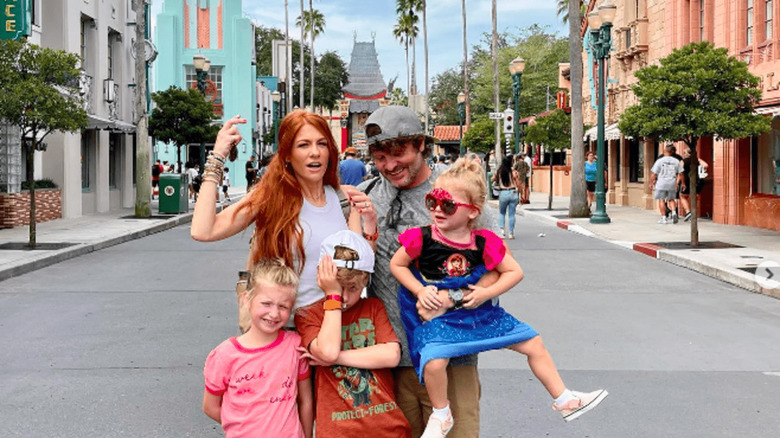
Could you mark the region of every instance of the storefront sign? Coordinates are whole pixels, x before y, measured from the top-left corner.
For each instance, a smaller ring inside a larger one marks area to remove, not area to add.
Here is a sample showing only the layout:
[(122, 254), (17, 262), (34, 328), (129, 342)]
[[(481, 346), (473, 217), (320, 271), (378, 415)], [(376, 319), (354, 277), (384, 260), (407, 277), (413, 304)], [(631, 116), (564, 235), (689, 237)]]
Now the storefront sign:
[(30, 12), (30, 0), (0, 0), (0, 4), (2, 7), (2, 23), (0, 23), (0, 39), (6, 40), (11, 39), (18, 39), (29, 34), (31, 17)]

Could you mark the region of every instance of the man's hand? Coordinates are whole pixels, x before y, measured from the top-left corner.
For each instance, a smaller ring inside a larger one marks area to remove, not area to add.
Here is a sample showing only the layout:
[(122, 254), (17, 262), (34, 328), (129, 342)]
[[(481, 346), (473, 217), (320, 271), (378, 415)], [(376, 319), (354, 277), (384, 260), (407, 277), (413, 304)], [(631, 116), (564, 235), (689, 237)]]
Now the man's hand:
[(463, 300), (463, 307), (467, 309), (475, 309), (481, 305), (490, 298), (486, 288), (474, 285), (468, 285), (471, 292), (466, 295)]
[(435, 310), (439, 309), (442, 305), (442, 300), (438, 297), (439, 292), (437, 287), (428, 285), (417, 291), (416, 295), (419, 301), (425, 309), (430, 310)]

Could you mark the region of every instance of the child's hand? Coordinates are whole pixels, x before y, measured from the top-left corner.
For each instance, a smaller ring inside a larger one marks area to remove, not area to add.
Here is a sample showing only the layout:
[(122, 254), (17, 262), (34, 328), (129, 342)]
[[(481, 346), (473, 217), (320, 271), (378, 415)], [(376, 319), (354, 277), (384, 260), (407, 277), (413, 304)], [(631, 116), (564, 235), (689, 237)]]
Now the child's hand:
[(308, 361), (310, 365), (315, 366), (330, 366), (335, 364), (333, 363), (328, 363), (321, 360), (312, 355), (304, 346), (300, 346), (296, 349), (301, 353), (301, 357)]
[(330, 256), (327, 255), (322, 257), (317, 269), (317, 283), (321, 290), (327, 295), (336, 294), (341, 295), (342, 291), (341, 285), (339, 283), (337, 277), (337, 268)]
[(489, 297), (487, 290), (483, 287), (474, 285), (469, 285), (470, 293), (464, 297), (463, 302), (463, 307), (469, 309), (474, 309), (478, 307), (484, 303)]
[(442, 305), (442, 301), (438, 298), (438, 289), (434, 286), (429, 285), (418, 291), (417, 295), (418, 299), (426, 310), (436, 310)]

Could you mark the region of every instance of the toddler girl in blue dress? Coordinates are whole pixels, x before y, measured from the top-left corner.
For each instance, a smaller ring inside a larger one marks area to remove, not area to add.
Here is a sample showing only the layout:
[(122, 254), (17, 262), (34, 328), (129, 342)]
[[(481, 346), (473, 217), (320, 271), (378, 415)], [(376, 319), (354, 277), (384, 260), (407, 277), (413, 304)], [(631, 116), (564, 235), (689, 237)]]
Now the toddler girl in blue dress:
[[(425, 227), (409, 229), (399, 236), (401, 247), (391, 260), (391, 271), (401, 284), (398, 297), (411, 357), (418, 375), (425, 386), (433, 407), (423, 438), (446, 436), (454, 423), (449, 407), (446, 368), (451, 358), (505, 347), (527, 356), (529, 367), (554, 399), (553, 409), (560, 412), (566, 422), (576, 418), (594, 407), (607, 396), (605, 389), (583, 394), (567, 389), (539, 335), (533, 328), (510, 315), (497, 304), (497, 297), (522, 281), (523, 271), (506, 247), (503, 240), (490, 230), (474, 228), (484, 205), (486, 186), (481, 167), (472, 160), (460, 159), (437, 178), (432, 191), (426, 195), (425, 201), (433, 222)], [(489, 271), (497, 272), (497, 278), (490, 286), (480, 287), (476, 282)], [(454, 308), (448, 309), (450, 301), (454, 302)]]

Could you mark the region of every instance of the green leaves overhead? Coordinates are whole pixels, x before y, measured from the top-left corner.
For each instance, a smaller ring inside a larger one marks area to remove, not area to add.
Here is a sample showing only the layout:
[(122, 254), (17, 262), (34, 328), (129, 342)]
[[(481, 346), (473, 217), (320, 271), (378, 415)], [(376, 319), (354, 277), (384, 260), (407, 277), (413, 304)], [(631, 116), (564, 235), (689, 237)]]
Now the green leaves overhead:
[(571, 123), (571, 117), (562, 110), (558, 109), (548, 116), (536, 118), (536, 123), (525, 128), (525, 141), (529, 143), (542, 145), (546, 148), (561, 150), (569, 148), (571, 145), (570, 139)]
[(635, 73), (639, 81), (633, 90), (640, 103), (627, 109), (621, 117), (619, 129), (628, 136), (653, 138), (663, 141), (684, 141), (690, 146), (695, 146), (696, 141), (702, 136), (715, 136), (721, 138), (741, 138), (756, 135), (769, 130), (769, 119), (752, 113), (753, 107), (761, 98), (761, 91), (758, 87), (759, 79), (749, 72), (745, 63), (729, 56), (725, 48), (715, 48), (708, 42), (690, 44), (674, 51), (657, 65), (645, 67)]
[(152, 110), (149, 120), (149, 135), (161, 141), (174, 144), (179, 147), (192, 143), (212, 142), (220, 126), (211, 123), (218, 118), (213, 111), (213, 104), (205, 100), (199, 90), (191, 88), (184, 90), (173, 86), (164, 91), (153, 93), (152, 98), (157, 106)]

